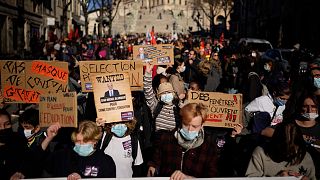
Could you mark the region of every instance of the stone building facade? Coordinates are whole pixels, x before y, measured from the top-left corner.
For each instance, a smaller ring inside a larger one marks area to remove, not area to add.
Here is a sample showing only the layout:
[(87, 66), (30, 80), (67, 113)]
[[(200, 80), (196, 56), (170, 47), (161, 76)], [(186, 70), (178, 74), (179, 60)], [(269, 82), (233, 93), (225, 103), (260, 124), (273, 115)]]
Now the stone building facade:
[(72, 26), (73, 30), (76, 27), (81, 28), (84, 24), (80, 6), (77, 0), (72, 0), (70, 5), (68, 6), (66, 15), (67, 19), (65, 25), (63, 22), (63, 10), (66, 4), (71, 1), (63, 0), (0, 0), (0, 54), (17, 54), (24, 49), (30, 51), (31, 43), (35, 43), (34, 39), (38, 39), (42, 36), (49, 41), (53, 41), (62, 37), (62, 31), (64, 24), (68, 32)]
[[(201, 30), (197, 24), (193, 19), (194, 18), (198, 19), (203, 29), (210, 30), (210, 23), (209, 19), (205, 16), (204, 12), (194, 5), (194, 0), (122, 0), (119, 7), (118, 12), (112, 24), (112, 31), (113, 35), (117, 34), (132, 33), (145, 33), (151, 30), (152, 26), (154, 26), (156, 32), (161, 33), (171, 33), (175, 32), (184, 34), (192, 31), (196, 31)], [(89, 34), (94, 34), (94, 24), (96, 24), (95, 20), (97, 16), (96, 14), (92, 14), (89, 18)], [(222, 8), (217, 15), (214, 22), (216, 25), (220, 23), (218, 17), (222, 17), (224, 13), (223, 13)], [(227, 23), (230, 19), (230, 16), (227, 17)], [(205, 4), (202, 6), (206, 6)]]

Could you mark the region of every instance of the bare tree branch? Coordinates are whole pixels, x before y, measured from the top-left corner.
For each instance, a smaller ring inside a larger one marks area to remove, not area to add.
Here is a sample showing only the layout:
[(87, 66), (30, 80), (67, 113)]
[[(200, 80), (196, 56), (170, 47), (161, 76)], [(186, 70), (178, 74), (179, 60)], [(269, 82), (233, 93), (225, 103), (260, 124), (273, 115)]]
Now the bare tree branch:
[[(119, 7), (120, 4), (122, 0), (118, 0), (115, 10), (115, 12), (113, 16), (112, 16), (110, 20), (112, 23), (114, 19), (117, 14)], [(113, 8), (112, 7), (112, 9), (113, 9)], [(125, 17), (125, 14), (124, 15)]]
[(204, 31), (204, 28), (202, 26), (200, 21), (199, 20), (196, 16), (196, 12), (200, 12), (196, 10), (193, 10), (192, 19), (196, 22), (197, 26), (202, 30), (200, 31)]

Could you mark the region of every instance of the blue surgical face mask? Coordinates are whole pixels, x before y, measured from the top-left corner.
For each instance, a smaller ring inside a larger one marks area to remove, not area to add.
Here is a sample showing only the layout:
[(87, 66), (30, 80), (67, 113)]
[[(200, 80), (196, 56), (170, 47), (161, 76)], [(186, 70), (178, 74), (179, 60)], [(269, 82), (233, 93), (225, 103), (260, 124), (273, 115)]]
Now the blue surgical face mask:
[(193, 140), (198, 136), (199, 132), (200, 131), (189, 131), (183, 128), (181, 128), (180, 131), (180, 133), (185, 139), (191, 141), (189, 140)]
[(93, 145), (91, 144), (85, 144), (81, 145), (79, 144), (75, 144), (75, 147), (73, 149), (75, 152), (81, 156), (89, 156), (94, 150)]
[(274, 101), (275, 105), (280, 106), (284, 106), (285, 105), (287, 101), (279, 98), (275, 98)]
[(127, 130), (127, 126), (124, 124), (117, 124), (113, 126), (112, 125), (111, 132), (113, 133), (118, 137), (123, 137), (125, 134)]
[(319, 89), (320, 89), (320, 78), (314, 78), (314, 86)]
[(161, 97), (161, 101), (162, 101), (167, 104), (173, 103), (172, 102), (174, 98), (174, 97), (172, 93), (168, 93), (166, 94), (162, 94)]

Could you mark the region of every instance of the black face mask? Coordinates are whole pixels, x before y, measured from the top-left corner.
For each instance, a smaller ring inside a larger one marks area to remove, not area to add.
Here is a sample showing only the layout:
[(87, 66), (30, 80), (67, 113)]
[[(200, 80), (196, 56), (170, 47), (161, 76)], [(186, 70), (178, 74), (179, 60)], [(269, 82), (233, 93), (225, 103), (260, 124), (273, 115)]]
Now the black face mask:
[(9, 142), (13, 134), (12, 128), (5, 128), (7, 129), (0, 130), (0, 143), (5, 143)]

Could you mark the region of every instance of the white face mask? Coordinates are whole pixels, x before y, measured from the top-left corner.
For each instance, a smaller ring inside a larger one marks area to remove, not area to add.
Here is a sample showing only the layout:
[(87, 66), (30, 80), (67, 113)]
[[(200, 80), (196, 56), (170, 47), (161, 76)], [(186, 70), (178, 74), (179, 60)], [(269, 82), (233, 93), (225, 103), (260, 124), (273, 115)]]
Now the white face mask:
[(256, 57), (256, 52), (252, 52), (251, 56), (254, 57)]
[(303, 117), (308, 119), (313, 120), (317, 118), (319, 116), (318, 113), (306, 113), (302, 114)]
[(253, 67), (255, 63), (253, 62), (250, 63), (251, 67)]
[(319, 114), (317, 113), (305, 113), (301, 115), (304, 116), (302, 117), (313, 120), (317, 118), (318, 116), (319, 118)]
[(32, 136), (33, 135), (32, 130), (25, 129), (24, 132), (25, 137), (28, 138)]
[(271, 68), (269, 64), (265, 64), (264, 67), (265, 70), (269, 72), (271, 71)]
[(185, 71), (186, 70), (186, 66), (183, 66), (180, 71), (181, 73)]

